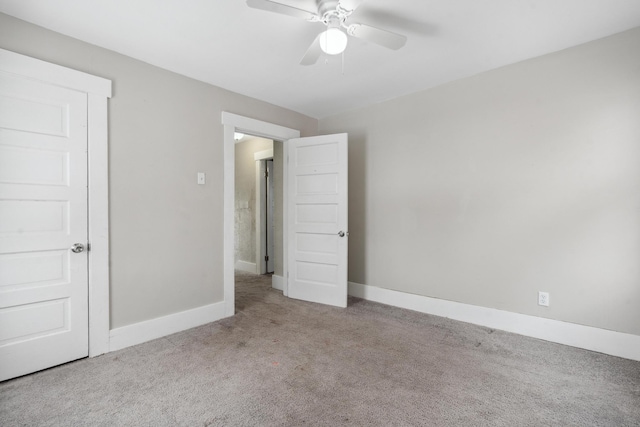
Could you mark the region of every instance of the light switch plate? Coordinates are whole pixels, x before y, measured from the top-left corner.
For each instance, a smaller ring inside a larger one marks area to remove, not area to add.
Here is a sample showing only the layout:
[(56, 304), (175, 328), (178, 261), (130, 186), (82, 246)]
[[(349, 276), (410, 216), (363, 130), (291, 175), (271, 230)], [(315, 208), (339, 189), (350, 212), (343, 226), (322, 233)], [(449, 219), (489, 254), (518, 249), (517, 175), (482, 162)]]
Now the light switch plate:
[(201, 172), (198, 172), (197, 175), (197, 183), (200, 185), (204, 185), (206, 182), (206, 178), (205, 173)]

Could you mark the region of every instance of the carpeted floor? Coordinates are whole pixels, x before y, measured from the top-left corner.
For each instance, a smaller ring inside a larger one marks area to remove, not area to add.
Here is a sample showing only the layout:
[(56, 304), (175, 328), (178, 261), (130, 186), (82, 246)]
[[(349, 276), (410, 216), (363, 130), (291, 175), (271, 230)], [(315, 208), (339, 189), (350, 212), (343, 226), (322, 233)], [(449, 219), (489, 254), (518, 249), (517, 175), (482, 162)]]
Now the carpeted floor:
[(230, 318), (92, 359), (86, 359), (0, 384), (0, 426), (259, 426), (288, 425), (479, 426), (640, 426), (640, 363), (351, 298), (347, 310), (287, 299), (270, 287), (270, 277), (237, 273), (237, 315)]

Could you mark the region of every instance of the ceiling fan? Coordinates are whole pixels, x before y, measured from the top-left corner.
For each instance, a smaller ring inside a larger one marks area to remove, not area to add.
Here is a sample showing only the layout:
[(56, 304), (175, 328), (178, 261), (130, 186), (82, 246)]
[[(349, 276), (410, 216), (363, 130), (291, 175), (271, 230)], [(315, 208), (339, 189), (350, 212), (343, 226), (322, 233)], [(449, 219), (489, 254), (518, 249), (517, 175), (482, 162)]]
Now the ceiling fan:
[(301, 61), (302, 66), (315, 64), (323, 52), (332, 55), (340, 54), (345, 50), (348, 39), (347, 34), (351, 36), (395, 50), (399, 49), (405, 45), (407, 37), (386, 30), (359, 23), (346, 23), (349, 17), (364, 0), (316, 0), (317, 6), (317, 14), (269, 0), (247, 0), (247, 5), (252, 8), (273, 12), (304, 19), (310, 22), (323, 22), (328, 29), (319, 34), (308, 49)]

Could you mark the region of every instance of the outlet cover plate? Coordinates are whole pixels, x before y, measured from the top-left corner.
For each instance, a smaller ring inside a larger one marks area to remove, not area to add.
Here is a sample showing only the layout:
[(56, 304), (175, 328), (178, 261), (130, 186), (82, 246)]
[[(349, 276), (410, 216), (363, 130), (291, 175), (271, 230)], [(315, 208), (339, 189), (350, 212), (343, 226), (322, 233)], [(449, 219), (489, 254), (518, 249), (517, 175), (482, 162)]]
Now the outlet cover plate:
[(547, 292), (538, 292), (538, 305), (543, 306), (549, 306), (549, 293)]

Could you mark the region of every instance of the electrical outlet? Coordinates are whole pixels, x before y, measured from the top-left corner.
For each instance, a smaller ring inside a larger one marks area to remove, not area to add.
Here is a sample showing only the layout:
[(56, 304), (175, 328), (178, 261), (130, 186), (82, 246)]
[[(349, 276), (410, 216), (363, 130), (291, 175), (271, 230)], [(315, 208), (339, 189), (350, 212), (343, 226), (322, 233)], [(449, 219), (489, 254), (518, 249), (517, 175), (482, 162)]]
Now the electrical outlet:
[(549, 293), (547, 292), (538, 292), (538, 305), (543, 306), (549, 306)]

